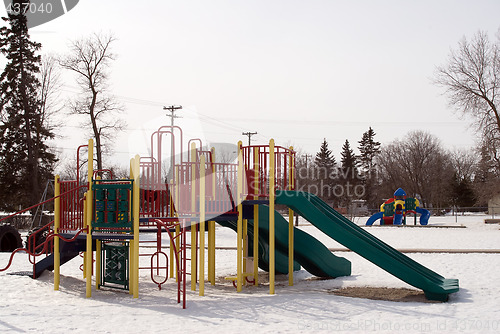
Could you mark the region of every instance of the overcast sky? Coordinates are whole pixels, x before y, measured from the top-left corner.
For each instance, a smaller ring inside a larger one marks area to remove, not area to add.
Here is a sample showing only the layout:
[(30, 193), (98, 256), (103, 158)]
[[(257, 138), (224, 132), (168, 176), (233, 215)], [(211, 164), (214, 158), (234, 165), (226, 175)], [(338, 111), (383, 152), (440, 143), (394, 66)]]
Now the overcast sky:
[[(65, 53), (69, 41), (97, 32), (112, 32), (117, 39), (112, 48), (119, 58), (112, 64), (110, 82), (114, 93), (126, 108), (123, 117), (128, 123), (128, 129), (120, 136), (116, 149), (125, 165), (129, 154), (141, 153), (136, 139), (149, 137), (141, 129), (170, 123), (161, 107), (172, 104), (185, 106), (175, 123), (185, 127), (186, 136), (200, 137), (209, 142), (248, 143), (242, 132), (258, 132), (252, 144), (267, 143), (271, 137), (280, 145), (293, 145), (305, 153), (316, 154), (324, 137), (338, 159), (343, 142), (347, 139), (356, 148), (363, 132), (372, 126), (383, 144), (404, 136), (408, 131), (418, 129), (425, 130), (439, 137), (446, 148), (466, 148), (474, 146), (474, 135), (468, 128), (469, 121), (459, 119), (448, 106), (442, 89), (433, 85), (432, 80), (436, 66), (446, 63), (450, 51), (463, 36), (470, 37), (479, 30), (487, 31), (493, 41), (500, 26), (500, 0), (342, 1), (327, 0), (281, 1), (188, 1), (115, 1), (81, 0), (76, 7), (60, 18), (31, 29), (31, 38), (43, 45), (43, 53)], [(85, 141), (86, 134), (79, 130), (77, 119), (65, 118), (64, 140), (59, 140), (59, 147), (73, 151), (73, 146)], [(65, 77), (63, 95), (78, 92), (71, 77)]]

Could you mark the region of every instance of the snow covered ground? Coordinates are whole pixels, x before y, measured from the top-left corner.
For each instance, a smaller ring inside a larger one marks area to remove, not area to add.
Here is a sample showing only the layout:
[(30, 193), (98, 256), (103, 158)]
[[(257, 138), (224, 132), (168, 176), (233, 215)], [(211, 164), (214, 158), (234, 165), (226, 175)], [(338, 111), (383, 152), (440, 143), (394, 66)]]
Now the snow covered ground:
[[(459, 278), (461, 291), (451, 295), (447, 303), (395, 302), (338, 296), (331, 293), (333, 288), (358, 286), (404, 288), (413, 288), (352, 252), (337, 252), (336, 255), (345, 257), (352, 262), (352, 276), (328, 280), (316, 280), (303, 270), (294, 274), (294, 287), (289, 287), (287, 277), (277, 276), (276, 295), (268, 295), (268, 284), (246, 287), (238, 294), (229, 282), (219, 279), (215, 287), (205, 283), (205, 296), (199, 296), (197, 291), (189, 291), (187, 297), (187, 310), (176, 303), (176, 288), (171, 279), (160, 292), (151, 281), (147, 270), (140, 273), (140, 297), (134, 300), (128, 293), (108, 289), (95, 291), (90, 299), (85, 298), (85, 282), (79, 269), (82, 260), (77, 258), (61, 267), (61, 291), (53, 291), (53, 275), (49, 271), (36, 280), (23, 276), (8, 275), (9, 272), (31, 270), (25, 254), (17, 254), (9, 271), (0, 273), (0, 333), (42, 332), (47, 333), (147, 333), (180, 331), (192, 333), (268, 333), (307, 333), (354, 332), (419, 333), (423, 332), (442, 333), (498, 333), (500, 329), (500, 310), (497, 299), (500, 295), (500, 254), (473, 253), (465, 254), (429, 253), (411, 253), (406, 255), (448, 278)], [(431, 217), (429, 225), (463, 225), (467, 228), (397, 227), (362, 227), (396, 248), (409, 249), (500, 249), (500, 224), (484, 224), (485, 215), (484, 216)], [(217, 276), (221, 278), (236, 273), (236, 251), (217, 249)], [(228, 229), (217, 226), (217, 246), (236, 246), (236, 234)], [(302, 219), (300, 228), (316, 237), (329, 247), (343, 248)], [(6, 265), (10, 254), (0, 253), (0, 267)], [(362, 226), (366, 218), (361, 218), (354, 221)]]

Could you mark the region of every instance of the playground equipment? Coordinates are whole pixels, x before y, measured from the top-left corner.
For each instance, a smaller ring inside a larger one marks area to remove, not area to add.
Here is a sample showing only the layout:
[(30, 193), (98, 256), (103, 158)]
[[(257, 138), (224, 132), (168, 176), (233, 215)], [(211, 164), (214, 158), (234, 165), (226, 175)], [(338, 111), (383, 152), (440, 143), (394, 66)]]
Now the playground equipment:
[(394, 197), (389, 199), (382, 204), (379, 212), (371, 216), (365, 224), (369, 226), (373, 224), (376, 220), (380, 219), (380, 225), (406, 225), (406, 218), (409, 213), (420, 214), (420, 225), (427, 225), (431, 213), (428, 210), (421, 208), (418, 199), (409, 197), (408, 198), (406, 193), (402, 188), (398, 188), (394, 193)]
[[(216, 277), (215, 224), (232, 228), (236, 233), (237, 243), (235, 276), (224, 277), (233, 283), (239, 293), (245, 284), (259, 285), (259, 268), (269, 273), (269, 294), (275, 294), (275, 272), (289, 275), (289, 285), (293, 285), (293, 272), (301, 267), (313, 274), (322, 277), (347, 276), (351, 274), (351, 261), (334, 255), (318, 240), (293, 226), (293, 217), (295, 212), (301, 215), (326, 234), (397, 277), (423, 290), (429, 299), (446, 300), (449, 294), (458, 291), (458, 280), (445, 278), (417, 263), (357, 226), (311, 194), (294, 191), (295, 183), (295, 153), (292, 148), (277, 147), (271, 139), (268, 145), (244, 146), (238, 142), (238, 163), (218, 163), (215, 159), (216, 151), (206, 149), (198, 138), (187, 141), (189, 152), (185, 153), (182, 129), (175, 126), (162, 126), (151, 135), (151, 155), (144, 157), (135, 156), (130, 163), (130, 178), (123, 180), (116, 180), (109, 170), (93, 170), (92, 164), (87, 164), (87, 182), (80, 181), (78, 166), (76, 181), (55, 180), (55, 221), (45, 227), (51, 231), (41, 245), (35, 245), (36, 233), (31, 236), (25, 249), (18, 249), (11, 255), (21, 251), (26, 251), (33, 266), (33, 278), (37, 277), (47, 270), (54, 270), (54, 290), (59, 288), (61, 265), (83, 253), (82, 271), (86, 282), (86, 296), (91, 297), (94, 274), (95, 290), (105, 287), (128, 290), (136, 299), (139, 294), (139, 270), (149, 270), (152, 281), (161, 289), (168, 279), (175, 282), (177, 289), (177, 301), (186, 307), (187, 277), (190, 276), (190, 289), (204, 295), (206, 282), (214, 286)], [(153, 252), (147, 253), (148, 247), (140, 247), (145, 241), (139, 240), (140, 233), (155, 233)], [(172, 169), (165, 168), (163, 142), (169, 143)], [(88, 145), (80, 146), (76, 152), (79, 159), (81, 148), (87, 148), (87, 161), (93, 161), (93, 143), (91, 139)], [(288, 206), (288, 220), (275, 210), (275, 204)], [(166, 232), (169, 238), (168, 249), (161, 241)]]

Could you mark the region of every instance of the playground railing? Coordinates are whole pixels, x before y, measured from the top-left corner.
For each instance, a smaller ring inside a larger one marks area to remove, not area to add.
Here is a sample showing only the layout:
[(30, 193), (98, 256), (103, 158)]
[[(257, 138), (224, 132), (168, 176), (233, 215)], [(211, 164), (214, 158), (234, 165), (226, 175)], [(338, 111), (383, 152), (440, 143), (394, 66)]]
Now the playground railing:
[[(247, 198), (255, 198), (255, 196), (266, 199), (269, 195), (270, 163), (270, 156), (269, 145), (258, 145), (256, 146), (241, 146), (246, 182), (244, 182), (243, 196)], [(295, 169), (295, 152), (291, 149), (279, 146), (274, 146), (274, 182), (275, 189), (290, 190), (295, 188), (295, 182), (293, 174)]]

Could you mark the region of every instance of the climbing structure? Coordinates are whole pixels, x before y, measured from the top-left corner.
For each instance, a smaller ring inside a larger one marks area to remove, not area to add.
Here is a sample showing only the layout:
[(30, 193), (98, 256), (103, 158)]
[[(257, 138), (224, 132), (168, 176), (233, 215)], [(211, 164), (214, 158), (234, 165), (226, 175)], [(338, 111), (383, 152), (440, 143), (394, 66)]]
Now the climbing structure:
[[(237, 246), (235, 275), (226, 277), (240, 292), (246, 284), (259, 285), (259, 268), (269, 273), (269, 294), (275, 294), (275, 273), (289, 274), (289, 285), (293, 285), (293, 272), (301, 267), (320, 277), (346, 276), (351, 274), (351, 263), (344, 258), (335, 256), (321, 242), (293, 226), (294, 214), (300, 214), (326, 234), (397, 277), (423, 290), (430, 299), (446, 300), (449, 294), (458, 291), (458, 280), (447, 279), (413, 261), (351, 222), (313, 195), (295, 191), (295, 153), (293, 148), (277, 147), (272, 139), (268, 145), (244, 146), (239, 141), (237, 149), (237, 160), (231, 163), (216, 163), (216, 151), (205, 147), (200, 139), (184, 140), (182, 130), (174, 126), (162, 126), (150, 136), (150, 156), (135, 156), (130, 162), (130, 174), (128, 179), (115, 179), (110, 170), (94, 170), (92, 164), (87, 164), (86, 181), (80, 180), (80, 168), (78, 164), (76, 181), (61, 181), (56, 175), (54, 204), (55, 220), (30, 236), (26, 250), (34, 266), (33, 276), (37, 277), (45, 270), (54, 270), (54, 288), (59, 289), (60, 266), (83, 252), (83, 273), (86, 283), (86, 296), (91, 297), (94, 274), (95, 289), (106, 288), (127, 289), (136, 299), (139, 295), (139, 270), (148, 270), (152, 280), (161, 289), (169, 278), (177, 285), (177, 301), (186, 307), (187, 277), (190, 276), (190, 289), (204, 295), (206, 282), (215, 286), (216, 276), (215, 227), (217, 223), (233, 229), (236, 233)], [(156, 237), (152, 247), (140, 247), (146, 240), (139, 240), (140, 233), (155, 233)], [(87, 161), (93, 161), (93, 143), (91, 139), (87, 147)], [(276, 203), (288, 208), (286, 220), (275, 208)], [(45, 241), (37, 243), (37, 237), (44, 232)], [(168, 234), (168, 248), (161, 240)]]

